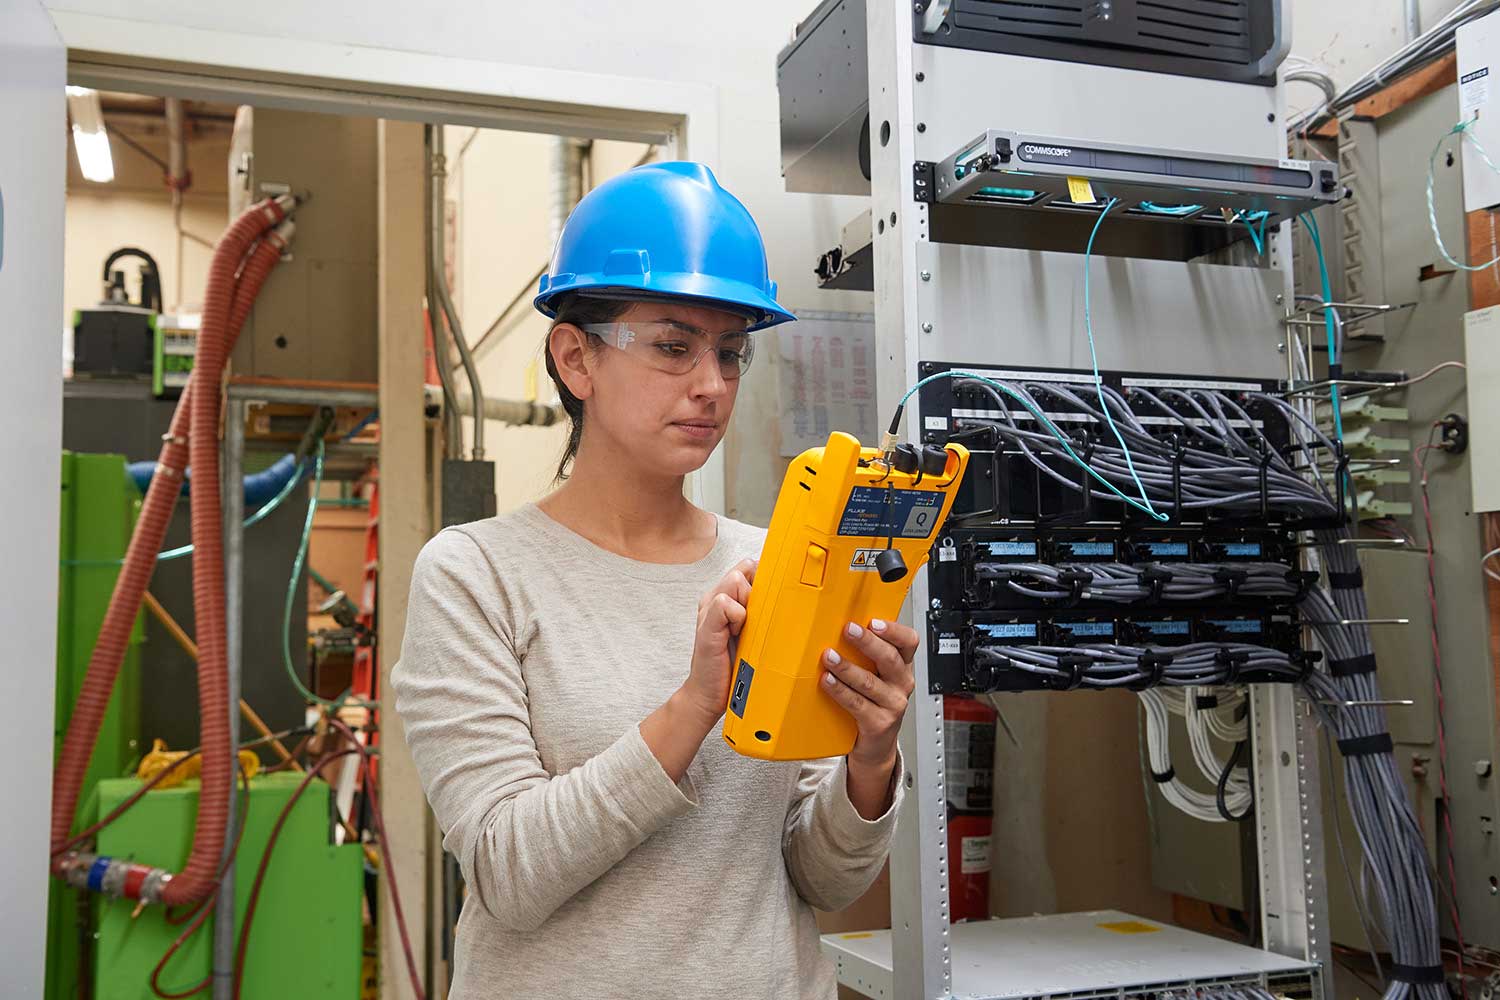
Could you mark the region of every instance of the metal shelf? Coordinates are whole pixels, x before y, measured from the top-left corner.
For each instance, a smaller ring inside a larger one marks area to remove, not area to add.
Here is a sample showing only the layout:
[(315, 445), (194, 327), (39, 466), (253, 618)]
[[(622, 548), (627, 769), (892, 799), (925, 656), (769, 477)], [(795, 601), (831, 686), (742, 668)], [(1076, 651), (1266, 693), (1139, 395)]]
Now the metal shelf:
[[(1046, 1000), (1087, 994), (1091, 998), (1124, 997), (1140, 993), (1161, 994), (1180, 990), (1190, 996), (1192, 987), (1247, 985), (1270, 986), (1291, 996), (1315, 995), (1320, 969), (1315, 964), (1111, 910), (953, 924), (946, 932), (952, 961), (952, 997), (992, 1000)], [(872, 998), (897, 997), (892, 975), (890, 930), (824, 935), (822, 950), (836, 961), (839, 983)]]

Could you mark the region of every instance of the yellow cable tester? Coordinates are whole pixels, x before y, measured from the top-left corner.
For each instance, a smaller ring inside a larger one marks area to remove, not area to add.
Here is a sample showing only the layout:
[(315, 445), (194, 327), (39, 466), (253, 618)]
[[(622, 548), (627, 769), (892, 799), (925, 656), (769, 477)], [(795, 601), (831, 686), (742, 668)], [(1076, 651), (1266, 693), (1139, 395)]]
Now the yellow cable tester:
[(865, 624), (872, 618), (895, 620), (909, 591), (914, 572), (926, 563), (937, 529), (947, 516), (968, 461), (968, 451), (955, 443), (943, 448), (901, 444), (888, 453), (861, 447), (855, 437), (835, 431), (824, 447), (807, 450), (790, 464), (777, 501), (747, 607), (747, 618), (738, 642), (738, 660), (723, 726), (723, 737), (739, 754), (760, 759), (793, 760), (845, 755), (852, 748), (858, 731), (852, 717), (820, 687), (823, 650), (833, 647), (846, 661), (869, 670), (874, 666), (850, 644), (844, 630), (849, 621)]

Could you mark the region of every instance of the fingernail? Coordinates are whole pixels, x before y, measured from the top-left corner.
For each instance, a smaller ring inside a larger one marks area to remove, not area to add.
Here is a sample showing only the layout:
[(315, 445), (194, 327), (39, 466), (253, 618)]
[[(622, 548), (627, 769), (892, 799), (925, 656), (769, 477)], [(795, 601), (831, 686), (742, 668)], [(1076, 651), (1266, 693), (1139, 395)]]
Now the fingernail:
[(876, 618), (871, 620), (870, 624), (872, 629), (878, 632), (884, 631), (887, 623), (883, 620)]
[(848, 625), (846, 630), (849, 636), (857, 638), (863, 634), (863, 629), (856, 623), (850, 622)]
[(825, 672), (822, 679), (822, 683), (826, 686), (833, 687), (836, 683), (836, 678), (831, 674)]
[(841, 657), (835, 650), (830, 649), (826, 651), (825, 658), (828, 663), (835, 665), (841, 663)]

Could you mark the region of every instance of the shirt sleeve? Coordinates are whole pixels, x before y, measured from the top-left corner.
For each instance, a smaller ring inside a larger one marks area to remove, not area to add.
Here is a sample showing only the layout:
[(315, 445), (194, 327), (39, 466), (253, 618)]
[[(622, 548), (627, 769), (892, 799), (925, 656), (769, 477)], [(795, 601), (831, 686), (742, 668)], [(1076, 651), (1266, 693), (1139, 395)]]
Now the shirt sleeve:
[(801, 897), (816, 908), (830, 912), (843, 909), (860, 897), (876, 879), (886, 858), (904, 790), (904, 763), (899, 753), (891, 782), (891, 801), (884, 814), (873, 820), (864, 819), (852, 804), (847, 789), (848, 767), (846, 758), (807, 761), (802, 766), (784, 827), (783, 854), (791, 879)]
[(634, 725), (612, 745), (577, 768), (553, 777), (543, 768), (531, 731), (524, 677), (500, 587), (488, 587), (496, 572), (475, 542), (461, 531), (449, 528), (428, 542), (415, 564), (400, 659), (391, 672), (396, 704), (423, 788), (444, 835), (443, 846), (458, 859), (466, 883), (487, 915), (511, 930), (535, 930), (564, 902), (599, 877), (660, 828), (697, 805), (690, 779), (673, 784)]

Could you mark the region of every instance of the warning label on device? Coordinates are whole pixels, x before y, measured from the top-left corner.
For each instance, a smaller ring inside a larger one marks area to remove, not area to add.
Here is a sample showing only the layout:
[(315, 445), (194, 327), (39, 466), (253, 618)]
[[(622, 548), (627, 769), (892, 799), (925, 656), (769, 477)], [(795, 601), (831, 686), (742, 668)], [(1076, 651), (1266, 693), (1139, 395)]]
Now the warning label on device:
[(960, 874), (977, 874), (992, 871), (992, 840), (990, 836), (961, 837)]
[(1481, 68), (1464, 74), (1459, 78), (1461, 111), (1465, 118), (1488, 102), (1490, 81), (1488, 67)]

